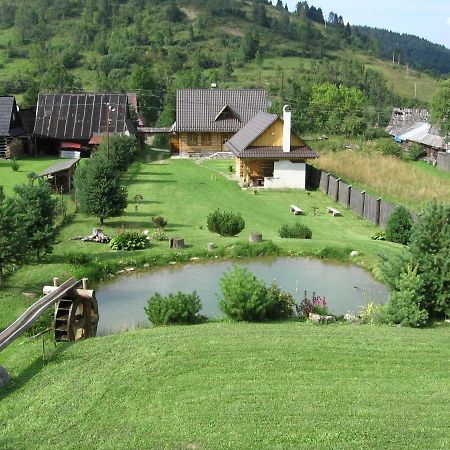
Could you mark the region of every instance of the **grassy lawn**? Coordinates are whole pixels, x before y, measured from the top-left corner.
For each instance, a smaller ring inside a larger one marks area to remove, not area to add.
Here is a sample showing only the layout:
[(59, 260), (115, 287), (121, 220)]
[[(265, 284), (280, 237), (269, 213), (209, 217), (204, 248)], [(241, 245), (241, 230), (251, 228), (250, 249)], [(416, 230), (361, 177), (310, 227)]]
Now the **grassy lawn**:
[[(344, 217), (333, 217), (326, 213), (326, 207), (334, 203), (320, 192), (303, 192), (295, 190), (275, 191), (260, 191), (258, 195), (240, 189), (237, 183), (221, 175), (226, 174), (231, 161), (210, 161), (199, 164), (190, 160), (166, 160), (146, 163), (144, 158), (138, 162), (134, 163), (125, 177), (130, 203), (122, 217), (108, 219), (103, 230), (110, 235), (115, 235), (121, 227), (151, 230), (151, 218), (162, 214), (168, 221), (167, 236), (182, 237), (190, 247), (180, 252), (191, 256), (204, 254), (207, 243), (214, 242), (219, 250), (232, 245), (237, 241), (246, 242), (251, 232), (262, 232), (264, 240), (272, 240), (285, 254), (314, 255), (330, 255), (346, 259), (353, 249), (361, 254), (352, 261), (370, 269), (376, 267), (380, 251), (397, 252), (402, 246), (390, 243), (370, 240), (370, 236), (377, 230), (375, 226), (340, 207)], [(64, 279), (74, 274), (90, 277), (89, 272), (74, 269), (67, 261), (66, 253), (75, 251), (89, 253), (102, 262), (114, 262), (122, 268), (138, 264), (137, 259), (153, 264), (158, 256), (175, 257), (176, 253), (169, 250), (167, 241), (153, 242), (150, 248), (142, 251), (128, 252), (113, 251), (106, 245), (69, 240), (73, 237), (89, 235), (98, 224), (95, 218), (77, 214), (72, 222), (61, 229), (52, 255), (41, 264), (24, 267), (8, 278), (4, 287), (0, 292), (0, 330), (7, 325), (34, 300), (25, 293), (39, 294), (43, 285), (48, 284), (54, 276)], [(207, 230), (206, 218), (215, 208), (240, 212), (246, 222), (246, 228), (238, 237), (232, 238), (215, 235)], [(0, 171), (10, 195), (17, 176), (24, 181), (28, 172), (51, 164), (51, 160), (22, 161), (24, 170), (16, 174), (6, 164)], [(313, 230), (312, 240), (279, 239), (278, 230), (282, 225), (301, 221)], [(289, 211), (290, 204), (295, 204), (305, 211), (305, 216), (293, 216)], [(145, 199), (140, 202), (139, 211), (135, 211), (133, 197), (139, 193)], [(314, 207), (319, 215), (313, 215)]]
[(382, 326), (361, 326), (341, 325), (317, 326), (296, 322), (266, 324), (215, 323), (189, 327), (168, 327), (145, 330), (90, 340), (71, 345), (48, 346), (51, 360), (44, 367), (40, 358), (40, 343), (16, 343), (0, 354), (0, 363), (8, 368), (13, 377), (8, 389), (0, 392), (0, 448), (174, 448), (185, 449), (337, 448), (444, 449), (450, 446), (448, 372), (450, 327), (421, 330)]

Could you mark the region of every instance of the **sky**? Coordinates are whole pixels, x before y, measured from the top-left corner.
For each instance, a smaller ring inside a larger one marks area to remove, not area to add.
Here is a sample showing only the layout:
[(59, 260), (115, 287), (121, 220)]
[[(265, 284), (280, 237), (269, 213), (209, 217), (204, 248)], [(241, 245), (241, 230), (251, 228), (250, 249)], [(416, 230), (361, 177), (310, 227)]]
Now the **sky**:
[[(441, 44), (450, 49), (450, 0), (329, 0), (310, 0), (307, 4), (322, 8), (326, 20), (330, 11), (342, 16), (345, 22), (350, 22), (351, 25), (365, 25), (418, 36), (435, 43)], [(289, 10), (294, 10), (298, 0), (287, 0)]]

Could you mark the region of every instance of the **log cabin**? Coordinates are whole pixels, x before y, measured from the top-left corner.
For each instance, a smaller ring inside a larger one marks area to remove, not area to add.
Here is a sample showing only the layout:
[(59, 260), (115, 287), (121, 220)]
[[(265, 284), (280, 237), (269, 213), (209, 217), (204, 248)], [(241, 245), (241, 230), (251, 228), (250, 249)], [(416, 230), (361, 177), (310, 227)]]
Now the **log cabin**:
[(2, 96), (0, 99), (0, 158), (6, 157), (8, 144), (15, 138), (24, 136), (24, 131), (20, 115), (19, 109), (13, 96)]
[(291, 189), (306, 189), (306, 161), (320, 156), (312, 149), (295, 133), (291, 129), (291, 109), (287, 104), (283, 109), (283, 119), (279, 119), (278, 115), (261, 112), (252, 119), (225, 144), (226, 148), (234, 154), (236, 163), (236, 174), (244, 186), (258, 186), (266, 188)]
[(171, 129), (172, 133), (170, 141), (171, 154), (193, 155), (209, 155), (217, 152), (230, 151), (223, 146), (231, 137), (259, 113), (268, 109), (265, 90), (249, 89), (222, 89), (212, 88), (210, 89), (181, 89), (176, 92), (176, 121)]

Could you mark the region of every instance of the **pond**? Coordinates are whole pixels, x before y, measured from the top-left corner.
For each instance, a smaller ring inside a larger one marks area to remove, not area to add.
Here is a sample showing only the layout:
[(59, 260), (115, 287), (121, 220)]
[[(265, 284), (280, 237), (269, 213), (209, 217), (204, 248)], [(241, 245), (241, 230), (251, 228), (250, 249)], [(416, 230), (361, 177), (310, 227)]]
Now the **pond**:
[[(220, 291), (219, 282), (222, 275), (237, 263), (230, 261), (208, 262), (166, 267), (149, 272), (135, 273), (121, 277), (99, 287), (96, 291), (99, 306), (100, 318), (98, 334), (102, 335), (140, 326), (148, 326), (147, 316), (144, 311), (148, 298), (157, 292), (163, 295), (180, 291), (188, 293), (196, 290), (200, 297), (203, 306), (201, 313), (210, 318), (223, 316), (218, 306), (217, 296)], [(250, 260), (240, 260), (239, 265), (245, 266), (259, 278), (264, 279), (269, 285), (274, 279), (282, 289), (291, 292), (297, 301), (302, 300), (305, 289), (310, 296), (313, 292), (326, 297), (330, 311), (336, 314), (343, 314), (354, 311), (371, 301), (382, 303), (387, 300), (389, 293), (386, 287), (372, 278), (370, 274), (358, 267), (338, 264), (307, 258), (273, 258), (266, 257)]]

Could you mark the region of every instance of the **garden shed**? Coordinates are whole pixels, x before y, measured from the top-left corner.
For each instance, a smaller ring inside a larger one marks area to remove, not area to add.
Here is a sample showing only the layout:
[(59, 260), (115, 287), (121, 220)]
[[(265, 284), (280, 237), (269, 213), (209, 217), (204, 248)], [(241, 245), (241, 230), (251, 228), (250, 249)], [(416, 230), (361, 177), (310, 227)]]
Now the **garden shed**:
[(53, 190), (60, 192), (67, 192), (71, 190), (73, 186), (73, 179), (76, 167), (79, 161), (78, 157), (77, 159), (68, 159), (61, 162), (53, 165), (48, 168), (39, 175), (41, 177), (47, 180), (50, 184)]

